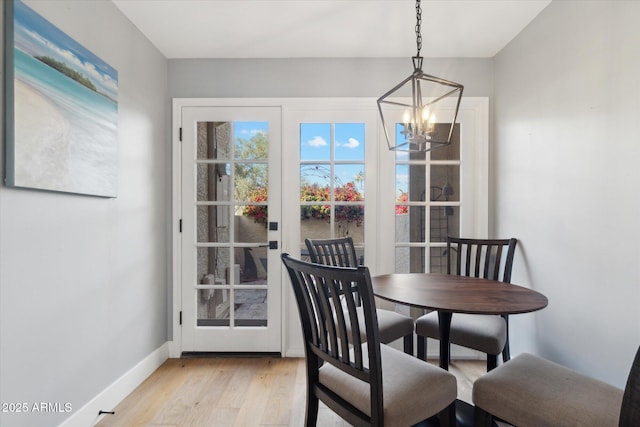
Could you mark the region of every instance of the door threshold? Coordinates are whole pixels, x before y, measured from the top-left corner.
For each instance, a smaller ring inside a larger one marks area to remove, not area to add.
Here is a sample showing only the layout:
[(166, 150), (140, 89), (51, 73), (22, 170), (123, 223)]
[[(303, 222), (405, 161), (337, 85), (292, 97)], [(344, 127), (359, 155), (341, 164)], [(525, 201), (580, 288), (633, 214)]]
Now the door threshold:
[(199, 352), (182, 352), (181, 358), (185, 359), (192, 358), (273, 358), (275, 357), (280, 358), (282, 353), (278, 352)]

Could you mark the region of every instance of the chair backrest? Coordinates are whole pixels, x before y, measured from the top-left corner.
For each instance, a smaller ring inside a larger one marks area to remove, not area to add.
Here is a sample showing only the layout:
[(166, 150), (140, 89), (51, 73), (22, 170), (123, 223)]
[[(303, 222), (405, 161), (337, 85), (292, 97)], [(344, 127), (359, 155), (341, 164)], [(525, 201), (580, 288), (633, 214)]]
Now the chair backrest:
[(625, 389), (620, 416), (619, 427), (635, 427), (640, 426), (640, 346), (636, 353), (630, 372)]
[(464, 276), (469, 276), (501, 281), (507, 283), (511, 283), (511, 275), (517, 239), (513, 238), (507, 239), (476, 239), (447, 237), (447, 274), (454, 274)]
[[(357, 256), (353, 240), (350, 236), (341, 238), (327, 239), (304, 239), (309, 253), (309, 257), (312, 263), (342, 267), (356, 267), (361, 264), (358, 263)], [(354, 286), (353, 285), (343, 289), (349, 289), (356, 297), (356, 303), (360, 306), (360, 299)], [(339, 292), (343, 292), (342, 288)]]
[[(323, 265), (303, 261), (292, 258), (287, 254), (282, 254), (281, 258), (288, 271), (298, 308), (304, 336), (308, 383), (308, 392), (319, 390), (318, 397), (330, 407), (340, 406), (354, 417), (352, 423), (364, 421), (373, 425), (381, 425), (383, 419), (381, 362), (379, 334), (373, 293), (369, 271), (366, 267), (349, 268)], [(329, 363), (348, 374), (370, 384), (371, 415), (370, 417), (348, 404), (335, 393), (320, 384), (318, 370), (323, 362)], [(352, 293), (346, 292), (342, 298), (340, 290), (350, 285), (356, 287), (362, 301), (362, 310), (356, 310), (356, 302)], [(358, 316), (363, 316), (366, 332), (367, 344), (363, 347)], [(347, 309), (341, 308), (343, 303)], [(349, 329), (355, 333), (348, 333)]]
[(344, 238), (326, 239), (304, 239), (308, 250), (310, 259), (312, 263), (334, 266), (347, 267), (356, 267), (359, 265), (355, 248), (352, 237), (342, 237)]

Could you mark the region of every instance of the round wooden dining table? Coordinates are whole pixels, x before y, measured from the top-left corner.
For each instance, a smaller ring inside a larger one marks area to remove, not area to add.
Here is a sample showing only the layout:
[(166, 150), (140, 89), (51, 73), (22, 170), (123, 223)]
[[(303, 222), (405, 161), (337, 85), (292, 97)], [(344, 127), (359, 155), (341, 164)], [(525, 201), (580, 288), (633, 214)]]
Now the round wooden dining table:
[(371, 277), (374, 295), (385, 300), (418, 308), (438, 311), (440, 339), (440, 367), (448, 370), (449, 356), (450, 325), (453, 313), (486, 314), (496, 315), (526, 313), (539, 310), (547, 306), (548, 300), (544, 295), (529, 288), (507, 283), (479, 278), (454, 275), (429, 273), (396, 273)]

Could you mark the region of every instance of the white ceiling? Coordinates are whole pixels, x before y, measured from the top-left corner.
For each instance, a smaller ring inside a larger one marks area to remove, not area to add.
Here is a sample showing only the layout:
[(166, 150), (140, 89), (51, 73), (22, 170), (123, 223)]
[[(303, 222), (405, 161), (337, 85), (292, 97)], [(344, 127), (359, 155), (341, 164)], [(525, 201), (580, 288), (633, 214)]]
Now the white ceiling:
[[(318, 57), (410, 57), (416, 54), (415, 13), (415, 0), (146, 0), (111, 0), (167, 58), (289, 58)], [(492, 57), (519, 33), (552, 0), (422, 0), (422, 57)]]

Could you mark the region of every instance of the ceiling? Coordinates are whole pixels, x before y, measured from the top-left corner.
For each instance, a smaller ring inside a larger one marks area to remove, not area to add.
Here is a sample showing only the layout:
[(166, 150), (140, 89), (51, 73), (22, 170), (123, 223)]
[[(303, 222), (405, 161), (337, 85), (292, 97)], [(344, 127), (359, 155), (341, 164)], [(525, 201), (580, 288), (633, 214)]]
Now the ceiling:
[[(410, 57), (416, 54), (416, 10), (414, 0), (139, 0), (111, 0), (167, 58), (271, 58)], [(422, 57), (492, 57), (514, 38), (552, 0), (423, 0), (422, 5)]]

